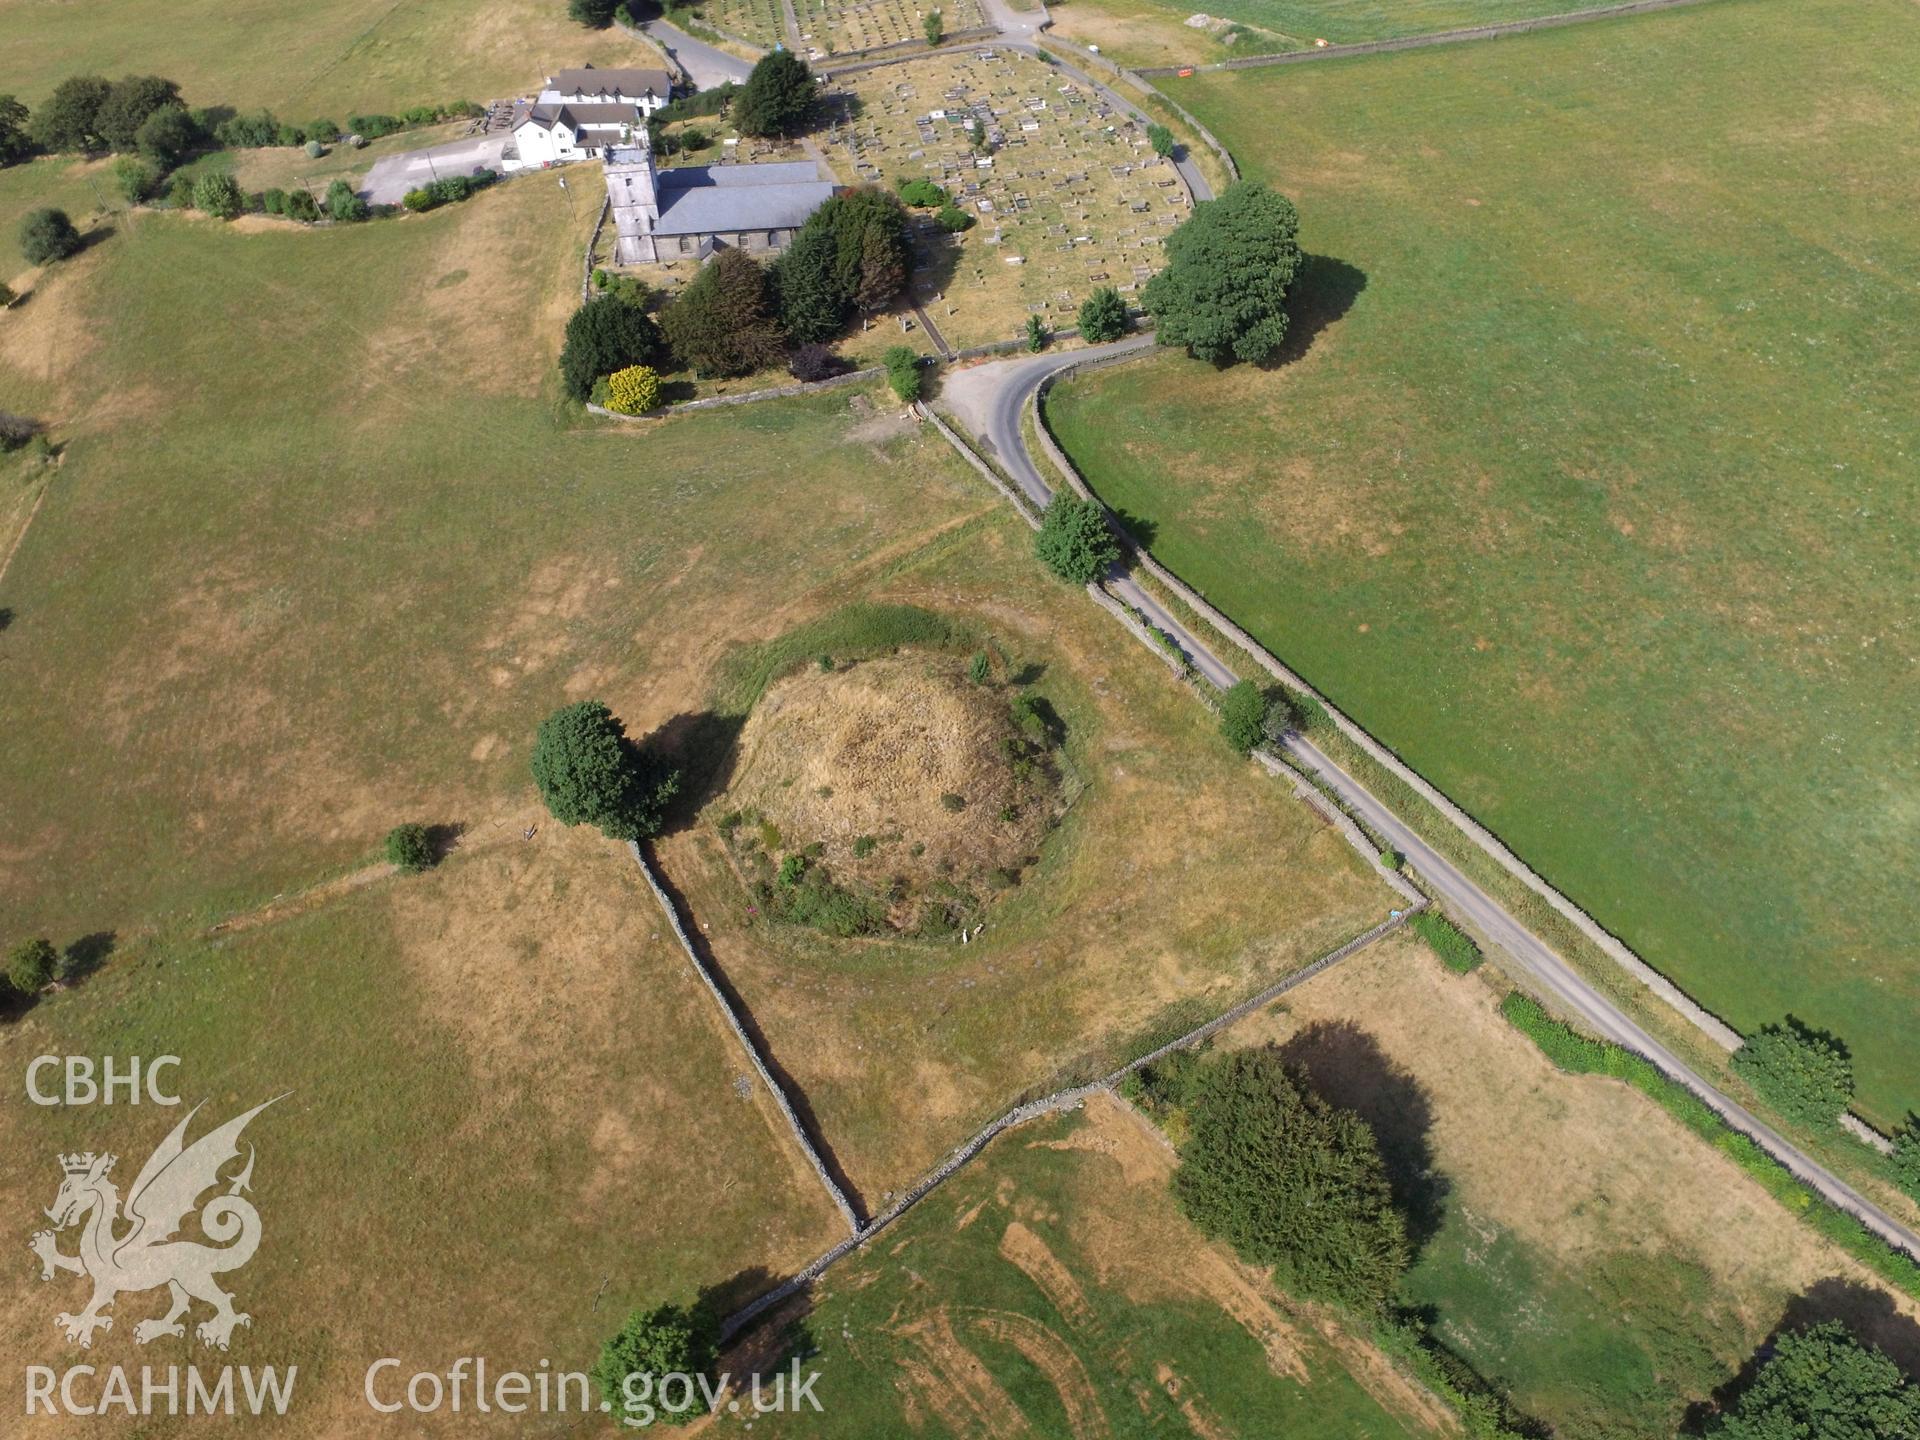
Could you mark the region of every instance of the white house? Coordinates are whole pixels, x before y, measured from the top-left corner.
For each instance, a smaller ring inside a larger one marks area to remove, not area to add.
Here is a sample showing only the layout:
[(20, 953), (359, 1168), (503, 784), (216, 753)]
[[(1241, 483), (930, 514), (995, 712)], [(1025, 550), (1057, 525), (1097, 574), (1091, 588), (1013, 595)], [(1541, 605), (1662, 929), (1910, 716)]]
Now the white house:
[(587, 66), (550, 75), (536, 100), (517, 105), (511, 129), (521, 167), (538, 166), (596, 157), (612, 146), (629, 143), (635, 133), (644, 133), (646, 118), (671, 100), (672, 78), (665, 70), (644, 68), (598, 68)]

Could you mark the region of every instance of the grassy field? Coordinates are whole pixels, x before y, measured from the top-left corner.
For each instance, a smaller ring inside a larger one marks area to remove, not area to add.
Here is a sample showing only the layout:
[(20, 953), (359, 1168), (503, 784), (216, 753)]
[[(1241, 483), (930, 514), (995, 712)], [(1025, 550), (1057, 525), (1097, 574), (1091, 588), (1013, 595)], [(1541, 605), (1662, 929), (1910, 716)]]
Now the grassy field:
[(0, 0), (0, 30), (8, 39), (0, 58), (0, 88), (34, 107), (69, 73), (158, 73), (178, 82), (189, 104), (268, 108), (292, 124), (323, 116), (345, 125), (347, 116), (463, 98), (479, 102), (532, 91), (550, 71), (568, 65), (658, 64), (657, 49), (616, 29), (589, 31), (567, 20), (565, 5), (518, 0), (479, 9), (448, 0), (351, 0), (305, 11), (246, 0), (188, 0), (184, 5), (152, 0), (122, 0), (105, 10), (89, 10), (51, 0)]
[[(61, 1183), (60, 1152), (114, 1150), (123, 1188), (186, 1109), (205, 1100), (193, 1136), (285, 1091), (245, 1132), (257, 1151), (253, 1184), (265, 1236), (255, 1260), (225, 1281), (252, 1319), (225, 1360), (300, 1367), (287, 1434), (366, 1433), (361, 1377), (372, 1359), (402, 1358), (404, 1375), (480, 1353), (496, 1368), (585, 1368), (628, 1307), (712, 1289), (736, 1304), (838, 1239), (841, 1224), (759, 1087), (736, 1088), (747, 1066), (664, 927), (625, 852), (595, 835), (547, 828), (532, 842), (481, 839), (424, 877), (372, 879), (302, 913), (220, 938), (137, 945), (73, 990), (42, 1003), (0, 1036), (14, 1080), (0, 1109), (0, 1199), (23, 1227), (10, 1239), (21, 1246)], [(28, 1055), (177, 1055), (180, 1108), (44, 1109), (27, 1103), (17, 1078)], [(22, 1362), (74, 1365), (83, 1354), (55, 1336), (53, 1315), (85, 1304), (84, 1282), (67, 1274), (42, 1287), (23, 1247), (0, 1309), (0, 1338)], [(163, 1293), (124, 1295), (85, 1360), (98, 1364), (209, 1364), (210, 1351), (181, 1340), (136, 1346), (133, 1323), (166, 1308)], [(490, 1434), (576, 1434), (579, 1420), (495, 1417)], [(406, 1425), (407, 1434), (489, 1428), (470, 1412)], [(179, 1421), (141, 1429), (142, 1434), (180, 1434)]]
[(829, 1274), (803, 1327), (818, 1352), (820, 1416), (755, 1420), (754, 1433), (853, 1436), (1031, 1434), (1085, 1439), (1163, 1435), (1400, 1437), (1447, 1433), (1444, 1411), (1328, 1317), (1297, 1307), (1223, 1252), (1199, 1241), (1175, 1209), (1167, 1186), (1173, 1157), (1134, 1117), (1107, 1099), (1076, 1115), (1037, 1124), (998, 1140), (975, 1165), (936, 1193), (879, 1243)]
[(1920, 444), (1913, 418), (1916, 245), (1904, 219), (1920, 198), (1900, 121), (1914, 106), (1920, 15), (1897, 3), (1776, 8), (1738, 1), (1463, 48), (1169, 83), (1256, 174), (1297, 198), (1310, 261), (1286, 364), (1220, 373), (1170, 356), (1056, 391), (1051, 422), (1109, 502), (1147, 521), (1157, 552), (1688, 990), (1744, 1031), (1793, 1011), (1853, 1046), (1865, 1109), (1885, 1123), (1920, 1103), (1908, 1040), (1920, 999), (1903, 865), (1920, 832), (1920, 774), (1899, 718), (1916, 707), (1914, 493), (1894, 483)]
[(1454, 976), (1413, 940), (1395, 938), (1314, 980), (1229, 1032), (1223, 1044), (1275, 1043), (1309, 1070), (1328, 1098), (1357, 1110), (1373, 1125), (1405, 1194), (1412, 1192), (1417, 1259), (1402, 1289), (1407, 1304), (1429, 1308), (1438, 1338), (1565, 1440), (1627, 1440), (1677, 1432), (1683, 1411), (1725, 1383), (1784, 1316), (1849, 1318), (1859, 1332), (1909, 1363), (1920, 1360), (1920, 1306), (1884, 1292), (1867, 1272), (1652, 1102), (1613, 1080), (1560, 1073), (1498, 1011), (1502, 983), (1488, 966), (1470, 977)]

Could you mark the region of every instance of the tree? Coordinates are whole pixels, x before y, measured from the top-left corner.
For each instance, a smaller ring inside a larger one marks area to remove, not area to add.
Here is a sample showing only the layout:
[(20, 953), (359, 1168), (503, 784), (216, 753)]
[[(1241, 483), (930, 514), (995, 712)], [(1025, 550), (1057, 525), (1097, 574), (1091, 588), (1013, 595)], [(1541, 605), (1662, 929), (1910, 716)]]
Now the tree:
[(1816, 1127), (1832, 1127), (1853, 1098), (1854, 1084), (1849, 1051), (1834, 1035), (1812, 1029), (1789, 1014), (1783, 1024), (1765, 1026), (1734, 1053), (1732, 1065), (1771, 1105), (1794, 1121)]
[(945, 188), (930, 179), (916, 178), (902, 181), (898, 187), (899, 197), (904, 204), (919, 208), (933, 208), (943, 204), (950, 198)]
[(1282, 344), (1287, 328), (1286, 298), (1301, 263), (1297, 212), (1290, 201), (1258, 182), (1232, 184), (1219, 199), (1201, 202), (1165, 242), (1169, 262), (1142, 290), (1142, 306), (1156, 317), (1159, 343), (1185, 346), (1191, 355), (1215, 364), (1264, 361)]
[(334, 221), (353, 222), (365, 220), (370, 212), (367, 202), (358, 196), (351, 184), (343, 179), (334, 179), (327, 190), (326, 211)]
[(30, 133), (40, 148), (53, 152), (86, 151), (97, 147), (99, 139), (96, 127), (97, 116), (112, 88), (108, 81), (98, 75), (82, 75), (68, 78), (57, 85), (51, 97), (31, 116)]
[(1036, 553), (1045, 565), (1059, 577), (1076, 584), (1088, 584), (1102, 576), (1121, 556), (1120, 544), (1107, 523), (1103, 509), (1095, 502), (1082, 500), (1063, 490), (1056, 492), (1043, 514), (1042, 525), (1035, 538)]
[(576, 22), (594, 29), (606, 29), (613, 21), (621, 0), (568, 0), (568, 16)]
[(896, 344), (883, 353), (882, 361), (891, 387), (899, 400), (909, 405), (920, 399), (923, 389), (919, 358), (911, 348)]
[(1044, 350), (1049, 338), (1046, 326), (1038, 314), (1029, 314), (1025, 326), (1025, 337), (1027, 348), (1030, 352), (1037, 353)]
[[(18, 298), (17, 294), (4, 282), (0, 282), (0, 311), (9, 308)], [(8, 442), (9, 438), (6, 424), (9, 418), (5, 412), (0, 412), (0, 450), (11, 449), (15, 447)]]
[(287, 191), (284, 212), (289, 218), (309, 223), (319, 220), (321, 212), (319, 205), (310, 192), (303, 188)]
[(927, 12), (923, 21), (923, 29), (928, 46), (937, 46), (941, 43), (944, 34), (943, 17), (940, 9), (936, 8)]
[(984, 154), (988, 151), (989, 147), (987, 126), (984, 119), (976, 117), (972, 122), (969, 128), (970, 141), (974, 149)]
[(569, 320), (559, 363), (564, 387), (569, 397), (585, 402), (598, 379), (630, 366), (651, 362), (660, 347), (660, 331), (644, 310), (618, 299), (608, 298), (582, 305)]
[(846, 322), (846, 304), (833, 272), (837, 245), (830, 226), (816, 225), (811, 217), (796, 235), (786, 252), (775, 262), (774, 275), (782, 321), (791, 338), (803, 342), (826, 342), (839, 334)]
[(146, 117), (135, 134), (135, 143), (140, 153), (162, 169), (172, 169), (204, 141), (204, 133), (185, 108), (178, 105), (160, 107)]
[(194, 204), (196, 208), (218, 219), (227, 220), (238, 216), (245, 207), (245, 199), (237, 183), (230, 174), (210, 173), (197, 178), (194, 185)]
[(417, 873), (432, 867), (436, 858), (430, 832), (424, 824), (410, 822), (396, 826), (387, 835), (384, 848), (387, 860), (404, 873)]
[(1893, 1138), (1893, 1145), (1889, 1159), (1895, 1180), (1903, 1191), (1916, 1200), (1920, 1200), (1920, 1115), (1909, 1114), (1905, 1125)]
[(765, 270), (745, 252), (730, 248), (720, 252), (663, 314), (661, 327), (670, 348), (679, 360), (704, 376), (736, 376), (750, 374), (782, 359), (784, 344)]
[(1160, 123), (1150, 123), (1146, 130), (1146, 136), (1155, 155), (1161, 158), (1172, 158), (1175, 146), (1174, 135), (1168, 126)]
[(93, 130), (108, 148), (123, 152), (135, 149), (139, 128), (155, 112), (168, 106), (181, 107), (179, 87), (173, 82), (158, 76), (126, 76), (111, 86), (95, 114)]
[(841, 374), (848, 367), (829, 346), (815, 342), (809, 342), (796, 347), (789, 356), (789, 371), (795, 378), (804, 382), (819, 382)]
[(1356, 1114), (1332, 1107), (1306, 1087), (1271, 1048), (1237, 1052), (1210, 1063), (1193, 1087), (1187, 1110), (1189, 1133), (1174, 1180), (1174, 1194), (1186, 1216), (1208, 1237), (1225, 1241), (1248, 1263), (1273, 1267), (1280, 1287), (1301, 1298), (1333, 1300), (1364, 1312), (1384, 1307), (1410, 1257), (1404, 1221), (1393, 1205), (1386, 1170), (1373, 1132)]
[(35, 149), (30, 130), (30, 113), (27, 107), (11, 94), (0, 94), (0, 166), (7, 166), (29, 159)]
[[(707, 1406), (699, 1383), (676, 1381), (662, 1389), (667, 1376), (697, 1377), (708, 1373), (718, 1356), (718, 1326), (704, 1308), (662, 1304), (650, 1310), (632, 1312), (618, 1332), (604, 1343), (593, 1370), (604, 1401), (616, 1416), (643, 1427), (657, 1417), (671, 1424), (685, 1424), (706, 1413)], [(682, 1385), (687, 1391), (687, 1403), (682, 1405)]]
[(661, 405), (662, 387), (659, 375), (652, 367), (636, 365), (614, 372), (608, 382), (609, 408), (621, 414), (638, 415), (657, 409)]
[(593, 824), (612, 838), (634, 840), (647, 838), (657, 831), (667, 802), (677, 790), (678, 773), (660, 765), (628, 739), (621, 723), (601, 701), (582, 701), (553, 712), (539, 727), (531, 765), (533, 777), (553, 817), (568, 825)]
[(889, 305), (906, 285), (906, 262), (901, 244), (881, 226), (871, 224), (862, 230), (859, 272), (853, 299), (862, 312), (870, 314)]
[(942, 205), (937, 215), (937, 222), (945, 232), (952, 234), (960, 233), (971, 227), (974, 222), (972, 215), (955, 203), (950, 200)]
[(775, 264), (773, 276), (781, 319), (790, 337), (799, 342), (824, 342), (841, 333), (856, 306), (872, 311), (892, 302), (904, 285), (908, 271), (906, 213), (897, 197), (875, 187), (829, 198), (804, 222), (791, 245)]
[(43, 265), (71, 256), (81, 248), (81, 236), (66, 213), (56, 208), (43, 208), (31, 212), (23, 218), (19, 231), (20, 250), (30, 264)]
[(112, 173), (124, 199), (130, 204), (139, 204), (151, 194), (157, 179), (153, 166), (138, 156), (120, 156), (113, 162)]
[(1249, 680), (1239, 680), (1223, 694), (1220, 709), (1220, 729), (1227, 740), (1244, 756), (1265, 740), (1266, 698), (1258, 686)]
[(46, 938), (35, 938), (16, 945), (8, 956), (7, 976), (12, 987), (22, 995), (34, 995), (54, 979), (58, 956), (54, 946)]
[(1724, 1410), (1707, 1421), (1703, 1433), (1715, 1440), (1920, 1440), (1920, 1386), (1907, 1382), (1899, 1367), (1880, 1350), (1862, 1345), (1839, 1320), (1827, 1322), (1777, 1336), (1772, 1353), (1755, 1371), (1751, 1384)]
[(806, 61), (781, 48), (760, 58), (733, 102), (733, 119), (743, 133), (753, 136), (790, 136), (804, 130), (813, 118), (819, 85)]
[(1116, 289), (1108, 286), (1094, 290), (1079, 308), (1078, 321), (1081, 338), (1090, 343), (1103, 343), (1119, 339), (1127, 331), (1129, 322), (1125, 302)]

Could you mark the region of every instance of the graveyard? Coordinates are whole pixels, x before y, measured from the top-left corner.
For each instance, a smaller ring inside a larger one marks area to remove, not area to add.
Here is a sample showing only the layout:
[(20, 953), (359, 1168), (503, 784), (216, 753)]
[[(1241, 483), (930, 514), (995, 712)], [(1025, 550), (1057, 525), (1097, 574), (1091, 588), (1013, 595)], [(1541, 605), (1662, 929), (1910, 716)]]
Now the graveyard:
[[(1190, 198), (1173, 165), (1155, 156), (1141, 127), (1088, 86), (1023, 53), (986, 48), (949, 52), (840, 78), (834, 120), (818, 137), (841, 181), (897, 187), (902, 181), (927, 178), (944, 187), (975, 222), (966, 232), (949, 237), (926, 211), (917, 214), (914, 293), (952, 348), (1012, 338), (1034, 314), (1050, 328), (1073, 325), (1077, 308), (1092, 290), (1111, 285), (1130, 299), (1158, 267), (1165, 235), (1189, 213)], [(984, 146), (974, 143), (975, 121), (984, 127)]]
[(875, 49), (907, 42), (919, 42), (925, 39), (925, 16), (937, 10), (945, 33), (952, 34), (980, 27), (986, 22), (976, 0), (863, 0), (859, 3), (847, 3), (843, 0), (793, 0), (803, 42), (813, 58)]
[(780, 0), (703, 0), (696, 12), (698, 18), (728, 34), (765, 49), (771, 49), (785, 39), (784, 20)]

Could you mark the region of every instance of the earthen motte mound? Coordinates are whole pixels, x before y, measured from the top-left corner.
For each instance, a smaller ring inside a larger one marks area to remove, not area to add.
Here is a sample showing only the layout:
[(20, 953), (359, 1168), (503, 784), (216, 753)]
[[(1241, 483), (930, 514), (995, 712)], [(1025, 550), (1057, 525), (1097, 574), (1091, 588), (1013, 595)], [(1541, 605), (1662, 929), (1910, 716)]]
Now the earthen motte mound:
[[(829, 672), (809, 669), (774, 683), (757, 703), (741, 734), (737, 763), (726, 806), (775, 826), (778, 853), (794, 853), (818, 842), (835, 878), (866, 881), (878, 891), (898, 877), (941, 878), (961, 885), (999, 871), (1018, 874), (1052, 820), (1052, 784), (1042, 767), (1027, 765), (1021, 779), (1014, 760), (1022, 744), (1005, 688), (970, 682), (960, 661), (946, 656), (906, 654), (863, 662)], [(863, 836), (875, 842), (863, 856), (853, 852)]]

